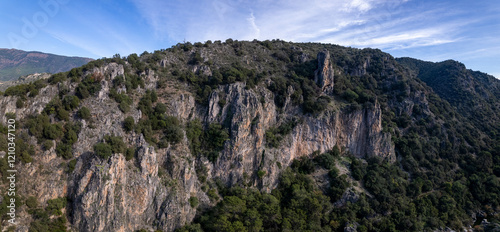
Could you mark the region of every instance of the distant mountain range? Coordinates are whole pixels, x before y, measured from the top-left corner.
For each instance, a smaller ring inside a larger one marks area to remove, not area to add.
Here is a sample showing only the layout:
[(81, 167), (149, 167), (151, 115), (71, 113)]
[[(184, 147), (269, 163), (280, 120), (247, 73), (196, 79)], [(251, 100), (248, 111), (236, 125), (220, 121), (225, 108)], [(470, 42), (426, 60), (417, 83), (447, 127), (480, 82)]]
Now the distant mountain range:
[(22, 76), (34, 73), (55, 73), (67, 71), (73, 68), (81, 66), (93, 60), (92, 58), (74, 57), (70, 57), (38, 52), (30, 52), (14, 49), (0, 49), (0, 81), (5, 81), (14, 80)]

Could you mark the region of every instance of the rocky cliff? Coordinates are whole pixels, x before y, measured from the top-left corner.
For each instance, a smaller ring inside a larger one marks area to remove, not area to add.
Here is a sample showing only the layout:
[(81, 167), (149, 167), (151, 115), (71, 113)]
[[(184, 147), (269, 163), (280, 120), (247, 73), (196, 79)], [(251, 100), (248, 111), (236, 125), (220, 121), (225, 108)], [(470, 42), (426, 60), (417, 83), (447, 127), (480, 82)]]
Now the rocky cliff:
[[(47, 150), (25, 126), (18, 131), (34, 149), (33, 161), (18, 163), (20, 196), (36, 196), (41, 205), (46, 205), (48, 200), (64, 197), (69, 201), (63, 213), (68, 220), (67, 227), (77, 231), (133, 231), (141, 229), (171, 231), (191, 222), (199, 209), (211, 207), (218, 201), (214, 189), (220, 184), (227, 187), (244, 185), (268, 192), (277, 187), (280, 175), (296, 158), (307, 157), (316, 152), (324, 153), (338, 146), (343, 154), (362, 159), (378, 157), (390, 163), (396, 162), (396, 149), (392, 139), (393, 134), (405, 133), (405, 128), (385, 124), (384, 117), (392, 117), (389, 108), (399, 116), (422, 114), (432, 115), (425, 97), (426, 88), (408, 94), (410, 87), (400, 84), (403, 90), (390, 97), (370, 96), (358, 91), (357, 99), (366, 98), (363, 105), (354, 103), (346, 94), (340, 94), (351, 76), (363, 75), (380, 61), (384, 73), (399, 72), (389, 77), (385, 76), (378, 82), (381, 87), (396, 89), (398, 76), (405, 72), (388, 58), (371, 58), (345, 70), (335, 55), (324, 49), (317, 52), (311, 68), (305, 66), (313, 55), (299, 54), (298, 66), (310, 71), (310, 82), (317, 84), (315, 99), (326, 99), (321, 111), (306, 114), (303, 105), (309, 96), (297, 97), (296, 91), (307, 91), (305, 85), (288, 84), (283, 93), (273, 90), (272, 85), (285, 75), (268, 73), (257, 84), (239, 80), (236, 74), (221, 75), (221, 79), (236, 79), (231, 82), (218, 85), (206, 93), (196, 89), (174, 77), (196, 83), (195, 78), (209, 77), (207, 83), (215, 81), (219, 69), (223, 69), (224, 58), (214, 58), (213, 54), (201, 52), (201, 60), (214, 60), (217, 64), (198, 63), (187, 60), (200, 55), (193, 51), (184, 57), (168, 53), (163, 59), (147, 58), (152, 66), (142, 70), (138, 64), (115, 60), (81, 70), (81, 79), (92, 77), (101, 88), (92, 96), (81, 99), (78, 108), (90, 108), (90, 117), (85, 119), (74, 109), (70, 111), (69, 122), (80, 123), (81, 127), (72, 148), (73, 170), (67, 171), (68, 160), (57, 155), (56, 146), (65, 139), (46, 140), (54, 145)], [(130, 116), (137, 125), (150, 116), (138, 107), (151, 89), (156, 91), (159, 103), (166, 105), (164, 114), (178, 119), (182, 130), (180, 141), (163, 146), (156, 143), (162, 135), (157, 134), (147, 139), (140, 130), (124, 130), (124, 120)], [(0, 98), (0, 118), (5, 125), (8, 112), (14, 113), (18, 121), (23, 122), (31, 115), (43, 114), (46, 106), (51, 100), (66, 95), (77, 95), (78, 86), (83, 82), (67, 79), (41, 88), (36, 96), (30, 97), (23, 103), (28, 107), (16, 107), (16, 101), (19, 96), (5, 96)], [(187, 123), (198, 120), (204, 125), (218, 124), (227, 130), (228, 137), (215, 160), (194, 153), (186, 132)], [(134, 149), (133, 158), (121, 153), (115, 153), (105, 159), (96, 155), (94, 145), (103, 141), (107, 135), (117, 136), (123, 139), (125, 145)], [(281, 135), (279, 144), (272, 146), (266, 141), (269, 131), (293, 121), (291, 130)], [(27, 211), (26, 206), (21, 206), (18, 231), (27, 231), (33, 218)], [(265, 71), (265, 60), (248, 53), (241, 58), (249, 65), (256, 63), (258, 72)], [(114, 96), (114, 90), (132, 97), (130, 110), (124, 111)], [(116, 83), (130, 81), (132, 66), (144, 83), (133, 89)], [(172, 70), (182, 62), (189, 62), (187, 70), (197, 75), (184, 77)], [(48, 115), (52, 124), (68, 125), (54, 115)], [(206, 96), (206, 102), (200, 102), (200, 92)], [(419, 105), (420, 112), (415, 113), (414, 105)], [(398, 100), (397, 96), (406, 94), (404, 100)], [(237, 71), (244, 72), (244, 68), (237, 66)], [(217, 47), (222, 51), (228, 47)], [(280, 95), (284, 100), (278, 102)], [(354, 194), (350, 187), (350, 195)]]

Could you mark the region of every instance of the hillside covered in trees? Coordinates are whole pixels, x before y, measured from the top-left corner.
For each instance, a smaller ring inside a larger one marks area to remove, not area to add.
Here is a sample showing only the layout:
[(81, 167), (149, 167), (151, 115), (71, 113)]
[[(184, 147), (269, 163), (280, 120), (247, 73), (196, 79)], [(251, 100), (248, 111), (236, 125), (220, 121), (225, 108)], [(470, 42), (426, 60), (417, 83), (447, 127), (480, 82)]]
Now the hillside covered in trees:
[[(499, 80), (484, 73), (467, 70), (462, 63), (454, 61), (435, 63), (406, 58), (395, 58), (377, 49), (356, 49), (327, 44), (274, 41), (234, 41), (229, 39), (224, 42), (186, 43), (153, 52), (95, 60), (71, 71), (54, 74), (49, 78), (7, 88), (0, 99), (0, 115), (3, 125), (0, 129), (0, 151), (8, 151), (6, 120), (16, 117), (19, 184), (17, 208), (23, 215), (16, 230), (45, 231), (262, 231), (418, 231), (473, 228), (478, 231), (500, 229), (500, 123)], [(0, 161), (1, 189), (7, 188), (7, 159), (5, 155)], [(3, 216), (8, 208), (6, 195), (0, 209)], [(2, 225), (8, 226), (4, 215)]]

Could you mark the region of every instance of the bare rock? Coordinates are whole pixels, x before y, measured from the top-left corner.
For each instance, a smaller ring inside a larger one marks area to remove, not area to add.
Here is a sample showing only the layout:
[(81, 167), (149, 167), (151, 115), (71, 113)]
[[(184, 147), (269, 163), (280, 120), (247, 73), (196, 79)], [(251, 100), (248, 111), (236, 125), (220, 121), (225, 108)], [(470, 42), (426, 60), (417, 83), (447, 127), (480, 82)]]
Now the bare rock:
[(322, 91), (326, 93), (330, 93), (333, 92), (334, 82), (334, 70), (331, 64), (330, 63), (330, 54), (328, 50), (324, 50), (324, 51), (318, 53), (317, 57), (318, 61), (318, 68), (315, 72), (315, 76), (314, 80), (322, 90)]

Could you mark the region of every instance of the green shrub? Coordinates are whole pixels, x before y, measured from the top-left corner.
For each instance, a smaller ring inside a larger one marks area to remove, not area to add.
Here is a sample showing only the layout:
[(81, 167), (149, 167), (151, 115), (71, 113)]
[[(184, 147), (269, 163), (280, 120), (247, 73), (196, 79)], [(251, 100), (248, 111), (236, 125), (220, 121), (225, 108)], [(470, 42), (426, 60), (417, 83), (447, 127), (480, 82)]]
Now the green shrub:
[(56, 147), (56, 154), (59, 156), (63, 157), (65, 159), (69, 159), (73, 157), (72, 153), (72, 149), (71, 145), (70, 145), (63, 143), (58, 143)]
[(53, 146), (53, 140), (45, 140), (42, 144), (43, 149), (47, 151), (48, 150), (50, 150)]
[(129, 132), (132, 131), (133, 131), (135, 123), (133, 117), (129, 116), (126, 119), (125, 117), (124, 123), (124, 127), (125, 131)]
[(196, 155), (202, 151), (200, 151), (202, 143), (203, 125), (202, 125), (200, 120), (196, 119), (187, 123), (186, 130), (186, 136), (190, 144), (189, 144), (192, 154)]
[(72, 110), (76, 108), (77, 108), (80, 103), (80, 99), (76, 96), (65, 96), (62, 101), (62, 104), (66, 110)]
[(27, 208), (33, 209), (37, 208), (39, 204), (37, 198), (33, 196), (30, 196), (26, 199), (25, 204), (29, 207)]
[(43, 129), (43, 136), (44, 138), (52, 140), (60, 138), (63, 134), (63, 132), (62, 127), (58, 124), (47, 124)]
[(62, 108), (59, 108), (57, 112), (57, 118), (60, 120), (64, 121), (68, 121), (69, 119), (69, 112)]
[(162, 103), (157, 103), (155, 107), (155, 113), (159, 115), (164, 114), (166, 113), (167, 109), (166, 105)]
[(299, 122), (297, 120), (293, 119), (283, 123), (278, 127), (272, 127), (267, 130), (265, 134), (266, 142), (266, 146), (277, 148), (281, 142), (284, 137), (288, 134), (292, 132), (295, 127)]
[(213, 189), (210, 189), (207, 193), (208, 196), (211, 201), (216, 201), (220, 198), (219, 197), (217, 193), (216, 189), (212, 188)]
[(78, 137), (75, 131), (71, 129), (67, 129), (67, 130), (64, 137), (63, 141), (68, 144), (71, 145), (73, 145), (76, 141), (77, 143)]
[(313, 161), (307, 157), (306, 156), (302, 156), (302, 157), (293, 160), (291, 167), (294, 170), (299, 173), (305, 174), (309, 174), (315, 171), (315, 166)]
[(109, 158), (112, 154), (112, 149), (110, 145), (105, 143), (96, 143), (98, 144), (94, 145), (94, 150), (95, 154), (103, 159), (105, 159)]
[(197, 207), (199, 203), (198, 198), (193, 196), (194, 197), (190, 197), (189, 200), (190, 205), (192, 208), (196, 208)]
[(100, 82), (104, 77), (99, 73), (93, 73), (95, 74), (90, 74), (82, 80), (82, 82), (76, 87), (75, 91), (76, 97), (77, 95), (80, 99), (84, 99), (94, 95), (101, 90), (101, 86)]
[(165, 130), (165, 138), (170, 142), (174, 144), (178, 143), (179, 142), (183, 140), (184, 134), (181, 128), (177, 125), (172, 124), (168, 124)]
[(334, 167), (335, 167), (335, 158), (331, 153), (327, 152), (326, 152), (314, 158), (315, 163), (316, 163), (326, 169), (330, 169)]
[(257, 174), (259, 178), (260, 179), (261, 179), (265, 176), (266, 172), (267, 171), (261, 170), (260, 169), (257, 173)]
[(111, 146), (112, 153), (118, 153), (125, 154), (126, 147), (124, 142), (123, 141), (122, 137), (116, 136), (108, 136), (110, 135), (104, 137), (105, 142)]
[(223, 149), (225, 141), (229, 140), (229, 136), (227, 130), (225, 129), (219, 124), (211, 123), (213, 124), (210, 124), (208, 129), (205, 133), (205, 137), (207, 144), (208, 149), (211, 150), (219, 151)]
[(29, 154), (26, 150), (21, 152), (20, 153), (20, 160), (24, 163), (31, 163), (33, 160), (30, 154), (30, 152)]
[(111, 89), (109, 94), (111, 98), (113, 98), (118, 104), (119, 102), (119, 109), (124, 113), (128, 112), (130, 109), (130, 105), (132, 104), (132, 100), (127, 94), (123, 93), (117, 93), (117, 92), (114, 88), (112, 89)]
[(123, 113), (127, 113), (130, 109), (130, 104), (124, 101), (120, 103), (118, 107)]
[(20, 98), (19, 97), (16, 101), (16, 108), (23, 108), (24, 106), (24, 101)]
[(88, 120), (92, 117), (91, 116), (90, 110), (86, 107), (84, 105), (82, 108), (78, 110), (77, 114), (81, 119)]
[(56, 84), (64, 81), (68, 78), (67, 77), (66, 73), (55, 73), (57, 74), (53, 74), (49, 79), (48, 82), (53, 85), (54, 84)]
[(346, 100), (350, 102), (354, 102), (359, 96), (358, 94), (350, 89), (348, 89), (344, 92), (343, 96)]
[(62, 215), (62, 213), (61, 209), (66, 207), (67, 201), (68, 200), (64, 197), (61, 198), (51, 199), (47, 201), (48, 206), (47, 204), (46, 210), (49, 214), (54, 215)]
[(36, 116), (28, 116), (26, 123), (26, 127), (27, 127), (30, 134), (36, 137), (39, 141), (44, 137), (43, 134), (44, 128), (48, 127), (49, 124), (50, 126), (50, 119), (47, 114), (43, 113)]
[(132, 160), (134, 158), (135, 154), (135, 149), (133, 148), (127, 148), (125, 157), (127, 161)]
[(67, 172), (70, 173), (72, 173), (74, 171), (77, 161), (78, 160), (74, 159), (70, 161), (69, 160), (68, 165)]

